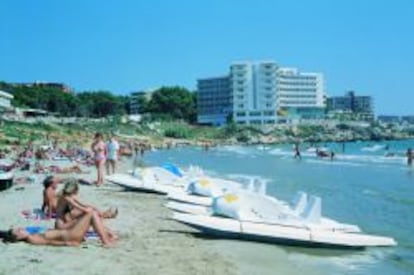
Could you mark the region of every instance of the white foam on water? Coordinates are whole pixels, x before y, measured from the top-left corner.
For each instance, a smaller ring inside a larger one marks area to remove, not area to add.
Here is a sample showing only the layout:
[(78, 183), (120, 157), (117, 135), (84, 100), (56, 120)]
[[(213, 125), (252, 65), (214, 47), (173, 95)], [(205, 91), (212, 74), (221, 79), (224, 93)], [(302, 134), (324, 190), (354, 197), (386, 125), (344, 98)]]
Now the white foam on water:
[(364, 189), (362, 192), (362, 194), (370, 196), (377, 196), (379, 193), (376, 191), (368, 189)]
[(352, 166), (356, 167), (363, 166), (363, 164), (359, 163), (357, 163), (341, 161), (326, 159), (325, 160), (321, 159), (306, 159), (306, 162), (310, 163), (314, 163), (326, 165), (330, 165), (335, 166), (335, 165), (340, 166)]
[(329, 255), (324, 255), (300, 253), (291, 253), (289, 258), (294, 262), (302, 262), (319, 268), (323, 267), (325, 269), (332, 270), (331, 274), (347, 274), (347, 272), (355, 272), (362, 271), (368, 266), (373, 265), (380, 261), (385, 256), (371, 251), (365, 251), (363, 252), (347, 253), (345, 252), (338, 255), (333, 254)]
[(361, 151), (372, 152), (376, 152), (380, 150), (385, 149), (385, 145), (384, 145), (376, 144), (378, 145), (369, 146), (361, 148)]
[(253, 180), (254, 181), (256, 181), (265, 183), (269, 183), (271, 180), (272, 179), (261, 176), (257, 175), (241, 174), (227, 174), (226, 176), (228, 179), (235, 180), (235, 181), (240, 180), (246, 183), (247, 183)]
[(395, 164), (400, 164), (405, 162), (405, 158), (396, 156), (397, 157), (389, 157), (374, 155), (337, 155), (336, 158), (338, 159), (350, 161), (365, 162), (374, 163)]
[(282, 156), (290, 155), (288, 156), (293, 156), (295, 152), (291, 151), (284, 150), (280, 148), (276, 148), (271, 150), (270, 150), (267, 152), (271, 155)]
[(229, 146), (225, 146), (217, 147), (216, 149), (217, 151), (226, 152), (234, 153), (242, 155), (247, 155), (252, 153), (250, 152), (249, 151), (247, 147), (246, 147), (234, 145), (227, 145)]

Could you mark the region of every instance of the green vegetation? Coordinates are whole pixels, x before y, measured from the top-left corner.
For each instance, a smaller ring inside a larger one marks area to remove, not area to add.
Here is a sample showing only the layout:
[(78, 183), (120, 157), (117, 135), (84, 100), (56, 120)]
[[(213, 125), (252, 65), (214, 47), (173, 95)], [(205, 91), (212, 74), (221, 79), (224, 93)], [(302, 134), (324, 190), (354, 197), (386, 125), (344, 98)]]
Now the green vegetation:
[[(121, 116), (128, 113), (129, 108), (130, 96), (125, 96), (115, 95), (108, 91), (89, 91), (77, 93), (67, 93), (55, 88), (34, 86), (30, 87), (22, 85), (14, 85), (4, 82), (0, 82), (0, 89), (10, 93), (14, 95), (13, 105), (19, 107), (41, 109), (63, 116), (90, 117), (95, 118), (101, 118), (109, 116)], [(169, 121), (179, 119), (192, 123), (196, 122), (196, 101), (195, 94), (184, 88), (180, 87), (163, 87), (153, 92), (151, 99), (148, 101), (145, 97), (139, 98), (139, 102), (141, 111), (148, 113), (151, 121), (164, 120)]]

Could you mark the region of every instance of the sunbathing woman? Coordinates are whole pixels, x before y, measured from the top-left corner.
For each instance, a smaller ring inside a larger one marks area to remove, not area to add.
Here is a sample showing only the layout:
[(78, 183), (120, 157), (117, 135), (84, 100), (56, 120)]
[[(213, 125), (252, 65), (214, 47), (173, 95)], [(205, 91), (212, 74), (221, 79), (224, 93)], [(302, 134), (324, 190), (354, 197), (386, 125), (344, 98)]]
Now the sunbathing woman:
[(76, 179), (69, 179), (66, 183), (63, 189), (62, 194), (59, 198), (57, 202), (56, 211), (56, 215), (55, 228), (60, 229), (66, 229), (72, 227), (82, 215), (91, 211), (95, 212), (99, 217), (104, 218), (115, 218), (118, 213), (117, 209), (113, 210), (110, 209), (104, 212), (100, 212), (97, 208), (82, 203), (78, 200), (77, 196), (79, 189), (78, 183)]
[(3, 242), (14, 242), (23, 241), (35, 245), (73, 246), (78, 246), (83, 240), (88, 230), (91, 226), (98, 235), (103, 245), (109, 247), (113, 245), (114, 241), (103, 226), (101, 218), (93, 211), (89, 211), (80, 218), (77, 221), (70, 229), (51, 229), (41, 233), (30, 234), (25, 228), (18, 228), (12, 229), (6, 232), (1, 232), (0, 236), (3, 240)]

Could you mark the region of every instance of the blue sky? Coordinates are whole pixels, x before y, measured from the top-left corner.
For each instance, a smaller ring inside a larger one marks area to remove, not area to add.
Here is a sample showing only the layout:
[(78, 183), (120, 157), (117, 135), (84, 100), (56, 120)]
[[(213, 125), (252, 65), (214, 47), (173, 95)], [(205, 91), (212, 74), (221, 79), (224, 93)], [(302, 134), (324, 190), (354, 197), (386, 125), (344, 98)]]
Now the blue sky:
[(178, 85), (194, 89), (198, 78), (227, 74), (229, 64), (236, 60), (274, 60), (283, 66), (296, 67), (303, 71), (321, 72), (325, 74), (328, 95), (341, 95), (347, 90), (374, 97), (377, 114), (414, 114), (414, 94), (412, 82), (414, 75), (414, 1), (348, 0), (282, 0), (173, 0), (130, 1), (78, 0), (1, 0), (0, 5), (1, 14), (0, 19), (0, 80), (13, 82), (43, 80), (67, 83), (77, 91), (106, 89), (123, 95), (132, 91), (168, 85)]

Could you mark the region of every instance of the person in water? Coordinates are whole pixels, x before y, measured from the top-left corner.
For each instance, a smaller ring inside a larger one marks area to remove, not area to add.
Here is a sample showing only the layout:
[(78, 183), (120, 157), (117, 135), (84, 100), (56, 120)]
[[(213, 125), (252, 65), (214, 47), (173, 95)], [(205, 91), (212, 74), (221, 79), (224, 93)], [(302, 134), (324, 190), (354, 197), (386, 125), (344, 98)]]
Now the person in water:
[(26, 228), (14, 228), (7, 231), (0, 231), (0, 237), (5, 243), (10, 242), (11, 243), (23, 241), (33, 245), (71, 246), (78, 246), (85, 238), (85, 236), (91, 226), (96, 233), (97, 233), (103, 245), (109, 247), (113, 245), (116, 239), (110, 236), (104, 226), (101, 219), (96, 212), (90, 210), (78, 220), (71, 228), (65, 229), (47, 229), (33, 234)]
[(110, 209), (104, 212), (100, 212), (97, 208), (83, 203), (79, 201), (77, 197), (79, 190), (79, 185), (77, 179), (68, 179), (62, 191), (61, 195), (57, 201), (56, 212), (55, 229), (66, 229), (70, 228), (76, 224), (78, 220), (84, 215), (91, 211), (96, 212), (99, 217), (104, 218), (115, 218), (118, 213), (118, 209)]
[(408, 148), (406, 153), (407, 161), (407, 165), (411, 166), (413, 162), (414, 154), (412, 150), (412, 148)]
[(95, 165), (97, 170), (97, 185), (99, 186), (103, 184), (104, 180), (104, 167), (106, 159), (107, 154), (106, 145), (104, 141), (103, 142), (103, 137), (101, 133), (97, 132), (94, 137), (94, 140), (91, 146), (92, 151), (94, 154)]
[(301, 155), (299, 147), (299, 143), (297, 143), (299, 142), (295, 143), (294, 148), (294, 158), (297, 159), (295, 158), (301, 159)]

